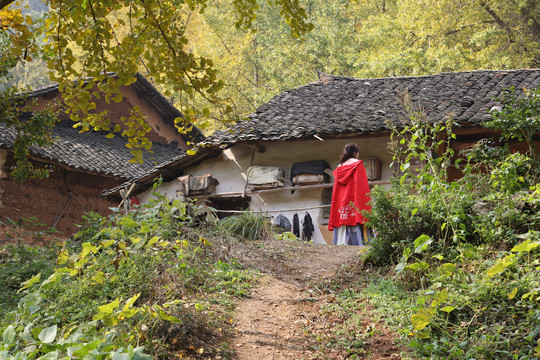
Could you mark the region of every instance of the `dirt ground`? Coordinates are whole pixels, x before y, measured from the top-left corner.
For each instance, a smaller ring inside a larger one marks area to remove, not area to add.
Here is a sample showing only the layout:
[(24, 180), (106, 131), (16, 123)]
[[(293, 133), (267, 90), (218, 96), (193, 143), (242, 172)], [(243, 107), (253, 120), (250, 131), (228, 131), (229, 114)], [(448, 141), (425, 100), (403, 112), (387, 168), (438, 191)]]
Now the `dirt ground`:
[(373, 330), (373, 335), (364, 344), (361, 353), (355, 353), (354, 357), (344, 349), (337, 349), (323, 346), (317, 351), (317, 337), (327, 338), (333, 330), (338, 320), (321, 315), (320, 308), (334, 301), (336, 295), (329, 291), (321, 291), (324, 283), (344, 281), (344, 277), (350, 276), (349, 268), (358, 266), (358, 255), (362, 248), (350, 246), (333, 246), (291, 241), (271, 241), (249, 243), (235, 254), (243, 262), (258, 268), (263, 276), (258, 286), (252, 291), (251, 296), (238, 305), (234, 322), (236, 335), (232, 342), (232, 346), (239, 360), (268, 359), (278, 360), (325, 359), (402, 359), (400, 353), (404, 351), (396, 341), (396, 336), (382, 322), (377, 322), (369, 304), (359, 303), (357, 311), (361, 313), (364, 328)]

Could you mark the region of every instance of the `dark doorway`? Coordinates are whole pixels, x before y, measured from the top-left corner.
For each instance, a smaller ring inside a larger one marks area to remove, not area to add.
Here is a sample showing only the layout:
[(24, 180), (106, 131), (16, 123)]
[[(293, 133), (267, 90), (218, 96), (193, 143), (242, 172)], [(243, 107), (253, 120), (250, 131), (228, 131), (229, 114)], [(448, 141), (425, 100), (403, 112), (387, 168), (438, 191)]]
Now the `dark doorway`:
[(210, 201), (211, 202), (210, 206), (216, 209), (218, 217), (220, 220), (226, 217), (232, 216), (239, 211), (243, 211), (249, 209), (251, 197), (221, 197), (219, 198), (211, 198)]

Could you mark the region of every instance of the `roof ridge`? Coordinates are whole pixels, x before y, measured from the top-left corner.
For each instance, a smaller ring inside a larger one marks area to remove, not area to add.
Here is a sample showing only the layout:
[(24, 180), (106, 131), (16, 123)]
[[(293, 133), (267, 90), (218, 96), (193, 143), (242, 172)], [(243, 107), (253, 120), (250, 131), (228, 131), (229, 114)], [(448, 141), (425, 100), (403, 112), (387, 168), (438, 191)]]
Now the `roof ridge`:
[[(330, 77), (337, 79), (344, 79), (361, 81), (378, 80), (400, 79), (417, 78), (423, 78), (434, 77), (444, 75), (469, 74), (467, 73), (503, 73), (514, 72), (512, 73), (527, 71), (539, 71), (539, 68), (523, 68), (521, 69), (502, 69), (498, 70), (494, 69), (482, 69), (470, 70), (454, 72), (449, 71), (447, 72), (442, 72), (434, 74), (414, 75), (390, 76), (367, 78), (360, 78), (352, 76), (348, 76), (329, 74), (324, 74)], [(320, 80), (304, 85), (305, 86), (315, 83), (320, 83)]]
[[(347, 76), (333, 75), (318, 72), (319, 80), (282, 92), (257, 108), (249, 117), (250, 121), (242, 121), (225, 130), (219, 130), (210, 135), (203, 144), (223, 145), (246, 141), (278, 141), (310, 136), (314, 134), (321, 136), (340, 136), (344, 134), (359, 134), (377, 131), (388, 131), (386, 120), (403, 116), (403, 110), (395, 95), (398, 89), (408, 89), (412, 100), (429, 110), (426, 115), (431, 122), (443, 118), (449, 113), (455, 114), (455, 120), (463, 126), (482, 126), (483, 121), (491, 117), (487, 111), (495, 105), (497, 96), (506, 88), (513, 86), (520, 92), (525, 88), (532, 88), (540, 85), (540, 69), (507, 69), (499, 70), (481, 69), (458, 72), (447, 72), (426, 75), (372, 78), (359, 78)], [(462, 101), (465, 95), (468, 101)]]

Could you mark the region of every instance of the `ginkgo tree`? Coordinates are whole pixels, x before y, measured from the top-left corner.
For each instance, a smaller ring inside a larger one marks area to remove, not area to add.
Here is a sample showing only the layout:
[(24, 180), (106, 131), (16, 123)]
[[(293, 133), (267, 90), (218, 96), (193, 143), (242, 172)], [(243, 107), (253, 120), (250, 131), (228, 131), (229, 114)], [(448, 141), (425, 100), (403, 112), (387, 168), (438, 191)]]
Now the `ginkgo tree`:
[(421, 75), (452, 71), (484, 69), (509, 69), (535, 67), (540, 63), (540, 10), (535, 0), (420, 0), (416, 1), (396, 0), (371, 0), (354, 2), (351, 11), (357, 14), (359, 20), (358, 25), (362, 29), (357, 33), (358, 55), (355, 61), (355, 66), (362, 75), (372, 77), (406, 75)]
[[(201, 96), (213, 103), (218, 103), (222, 100), (218, 94), (223, 85), (211, 59), (195, 55), (190, 48), (185, 26), (192, 13), (203, 13), (208, 3), (204, 0), (46, 0), (49, 10), (41, 26), (33, 26), (31, 17), (22, 15), (19, 2), (11, 0), (0, 0), (0, 24), (4, 39), (3, 54), (0, 60), (0, 70), (4, 74), (18, 62), (28, 62), (38, 46), (34, 40), (44, 33), (43, 55), (47, 61), (51, 80), (58, 83), (66, 106), (65, 111), (81, 131), (104, 130), (125, 136), (136, 160), (142, 158), (141, 150), (150, 148), (151, 143), (146, 136), (150, 129), (142, 114), (134, 110), (132, 116), (122, 119), (122, 126), (111, 126), (106, 112), (96, 112), (95, 99), (102, 98), (109, 103), (122, 101), (121, 87), (129, 85), (136, 81), (135, 75), (142, 64), (156, 84), (166, 84), (169, 92), (191, 98), (196, 95)], [(272, 0), (271, 4), (290, 27), (290, 34), (298, 38), (314, 27), (307, 20), (306, 12), (296, 0)], [(257, 0), (231, 0), (236, 15), (233, 26), (243, 29), (250, 29), (255, 18), (255, 13), (259, 6)], [(209, 113), (207, 108), (186, 107), (181, 108), (185, 119), (177, 119), (179, 131), (186, 131), (185, 124), (190, 124)], [(0, 121), (12, 125), (18, 116), (8, 116), (7, 109), (0, 117)], [(230, 111), (229, 105), (223, 104), (224, 111)], [(9, 101), (4, 95), (5, 109)]]

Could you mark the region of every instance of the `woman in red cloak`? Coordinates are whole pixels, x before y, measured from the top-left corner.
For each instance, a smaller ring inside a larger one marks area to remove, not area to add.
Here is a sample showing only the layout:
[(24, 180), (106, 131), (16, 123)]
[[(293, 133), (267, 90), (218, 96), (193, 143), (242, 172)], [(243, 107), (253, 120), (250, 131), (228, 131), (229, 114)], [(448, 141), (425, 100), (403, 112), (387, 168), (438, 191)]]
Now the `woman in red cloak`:
[(367, 241), (367, 230), (364, 226), (368, 219), (365, 215), (371, 210), (370, 201), (369, 188), (367, 176), (362, 160), (358, 160), (359, 149), (356, 144), (350, 143), (346, 145), (340, 158), (340, 163), (337, 168), (333, 171), (334, 181), (329, 222), (329, 230), (333, 231), (333, 244), (342, 245), (364, 245)]

